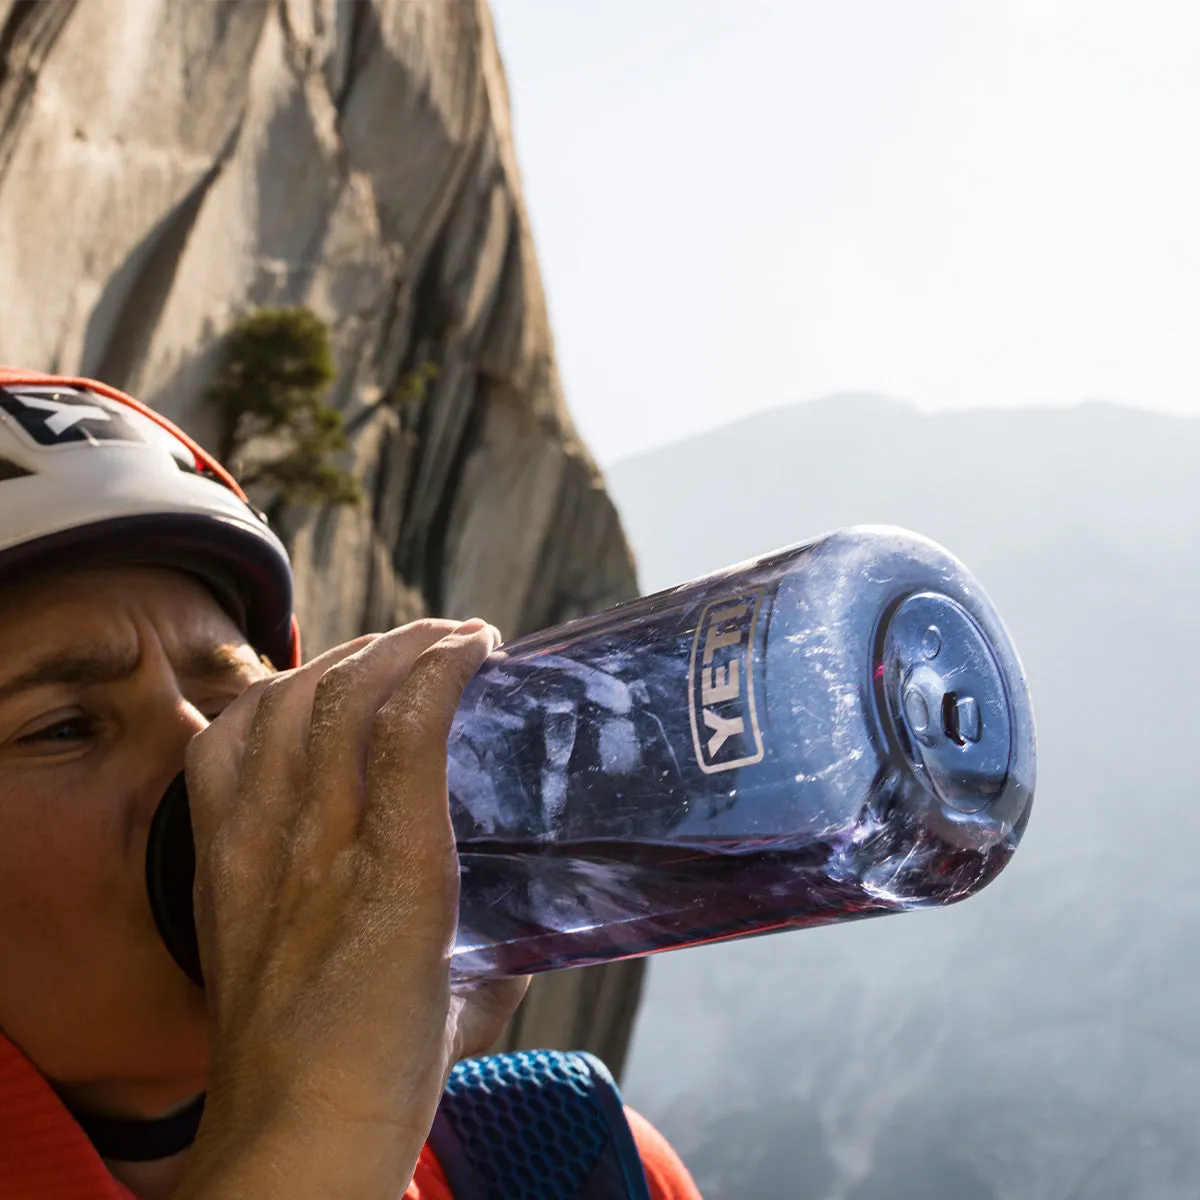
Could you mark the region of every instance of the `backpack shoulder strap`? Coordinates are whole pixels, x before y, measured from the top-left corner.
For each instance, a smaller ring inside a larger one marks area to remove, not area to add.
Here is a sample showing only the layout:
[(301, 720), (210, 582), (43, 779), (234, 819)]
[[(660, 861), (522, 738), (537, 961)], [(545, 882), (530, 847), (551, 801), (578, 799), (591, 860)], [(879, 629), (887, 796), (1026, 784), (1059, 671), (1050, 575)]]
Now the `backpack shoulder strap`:
[(452, 1070), (428, 1140), (450, 1184), (455, 1200), (529, 1200), (650, 1200), (640, 1155), (625, 1116), (619, 1090), (601, 1059), (584, 1052), (532, 1051), (464, 1060)]

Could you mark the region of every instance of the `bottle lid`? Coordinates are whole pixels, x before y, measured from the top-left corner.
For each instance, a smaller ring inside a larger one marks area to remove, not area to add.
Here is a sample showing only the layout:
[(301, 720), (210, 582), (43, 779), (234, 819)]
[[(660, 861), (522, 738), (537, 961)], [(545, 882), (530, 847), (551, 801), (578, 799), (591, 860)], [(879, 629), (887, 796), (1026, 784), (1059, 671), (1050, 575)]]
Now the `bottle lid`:
[(964, 607), (947, 596), (924, 591), (906, 598), (892, 615), (884, 634), (881, 663), (887, 707), (909, 765), (949, 807), (965, 813), (979, 813), (993, 803), (1006, 787), (1014, 749), (1014, 723), (1005, 674), (989, 641)]
[(193, 982), (202, 987), (203, 982), (193, 904), (193, 887), (195, 875), (195, 853), (185, 773), (180, 772), (168, 787), (151, 822), (146, 853), (146, 880), (152, 913), (159, 933), (175, 961)]

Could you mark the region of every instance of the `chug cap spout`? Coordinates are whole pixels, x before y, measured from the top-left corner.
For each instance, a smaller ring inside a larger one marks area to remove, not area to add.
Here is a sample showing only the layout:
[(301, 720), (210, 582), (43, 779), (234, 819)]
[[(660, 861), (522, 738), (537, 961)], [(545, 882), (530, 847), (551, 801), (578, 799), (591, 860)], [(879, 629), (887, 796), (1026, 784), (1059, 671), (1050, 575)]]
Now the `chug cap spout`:
[(981, 812), (1000, 796), (1008, 779), (1014, 748), (1014, 721), (1005, 673), (986, 637), (962, 605), (943, 595), (926, 591), (905, 598), (888, 621), (882, 641), (882, 678), (884, 703), (902, 752), (912, 769), (947, 806), (965, 813)]

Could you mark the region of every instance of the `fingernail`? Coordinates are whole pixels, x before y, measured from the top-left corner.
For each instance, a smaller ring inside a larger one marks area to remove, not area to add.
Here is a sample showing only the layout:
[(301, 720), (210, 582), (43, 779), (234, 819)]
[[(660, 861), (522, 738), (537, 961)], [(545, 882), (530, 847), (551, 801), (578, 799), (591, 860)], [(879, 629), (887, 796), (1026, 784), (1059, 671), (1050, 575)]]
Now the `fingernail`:
[(489, 630), (491, 631), (493, 643), (493, 650), (503, 644), (504, 638), (499, 628), (494, 625), (489, 625)]
[(471, 634), (487, 627), (487, 623), (481, 618), (472, 618), (461, 623), (457, 628), (456, 633), (461, 634)]

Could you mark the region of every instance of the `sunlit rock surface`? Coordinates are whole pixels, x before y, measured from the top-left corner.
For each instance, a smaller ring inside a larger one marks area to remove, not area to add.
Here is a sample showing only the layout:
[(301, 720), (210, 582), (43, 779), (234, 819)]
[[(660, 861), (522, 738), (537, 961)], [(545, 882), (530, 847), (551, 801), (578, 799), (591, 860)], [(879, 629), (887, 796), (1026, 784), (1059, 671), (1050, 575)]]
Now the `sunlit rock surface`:
[[(487, 616), (510, 637), (626, 598), (636, 590), (633, 561), (602, 481), (565, 408), (515, 157), (505, 81), (486, 5), (469, 0), (288, 0), (278, 3), (179, 3), (175, 0), (0, 0), (0, 362), (95, 376), (132, 391), (210, 443), (216, 429), (203, 400), (221, 338), (238, 316), (255, 306), (307, 304), (331, 325), (339, 374), (331, 400), (344, 411), (353, 439), (346, 461), (362, 479), (368, 500), (358, 509), (281, 514), (294, 554), (308, 652), (426, 613)], [(539, 984), (518, 1021), (513, 1041), (592, 1048), (619, 1065), (641, 978), (637, 965)], [(395, 386), (425, 362), (438, 366), (437, 380), (424, 402), (394, 404)]]

